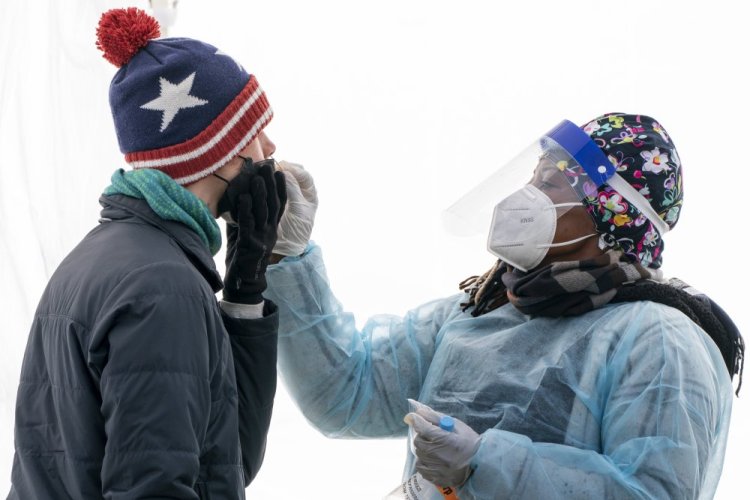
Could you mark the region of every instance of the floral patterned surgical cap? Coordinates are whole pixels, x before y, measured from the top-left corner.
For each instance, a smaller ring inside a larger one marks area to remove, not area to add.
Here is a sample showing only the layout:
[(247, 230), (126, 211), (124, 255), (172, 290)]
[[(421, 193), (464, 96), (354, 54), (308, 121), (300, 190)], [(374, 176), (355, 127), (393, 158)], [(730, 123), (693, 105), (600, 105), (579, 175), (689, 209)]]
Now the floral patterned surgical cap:
[[(616, 167), (618, 174), (643, 195), (657, 213), (671, 228), (677, 223), (683, 200), (682, 174), (681, 163), (674, 144), (665, 130), (656, 120), (647, 116), (618, 113), (612, 113), (598, 117), (582, 127)], [(594, 221), (600, 237), (600, 245), (604, 248), (619, 248), (626, 254), (646, 267), (657, 268), (661, 265), (664, 245), (662, 237), (648, 219), (624, 197), (606, 183), (596, 189), (590, 181), (585, 193), (584, 204)]]

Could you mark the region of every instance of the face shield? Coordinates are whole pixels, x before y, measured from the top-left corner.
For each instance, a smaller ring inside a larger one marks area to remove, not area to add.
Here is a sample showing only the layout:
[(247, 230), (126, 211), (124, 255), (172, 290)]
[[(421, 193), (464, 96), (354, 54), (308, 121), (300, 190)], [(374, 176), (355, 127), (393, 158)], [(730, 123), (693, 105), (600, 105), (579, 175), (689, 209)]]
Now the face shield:
[(574, 207), (581, 206), (586, 198), (596, 197), (600, 186), (607, 183), (649, 218), (663, 235), (669, 228), (657, 215), (645, 198), (616, 173), (616, 168), (587, 134), (572, 122), (564, 120), (483, 182), (461, 198), (444, 212), (443, 221), (447, 230), (456, 235), (472, 235), (489, 230), (488, 250), (507, 263), (526, 272), (539, 264), (550, 247), (573, 243), (591, 235), (565, 242), (553, 244), (557, 220)]

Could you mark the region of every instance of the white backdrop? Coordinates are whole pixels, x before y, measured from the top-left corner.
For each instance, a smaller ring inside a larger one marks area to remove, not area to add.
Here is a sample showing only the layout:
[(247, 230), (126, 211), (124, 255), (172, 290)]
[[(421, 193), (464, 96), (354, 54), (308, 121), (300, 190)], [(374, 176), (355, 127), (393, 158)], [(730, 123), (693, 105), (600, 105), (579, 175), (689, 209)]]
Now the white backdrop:
[[(439, 212), (563, 117), (580, 124), (606, 111), (644, 113), (658, 119), (675, 140), (685, 168), (685, 207), (678, 227), (666, 237), (665, 270), (709, 294), (728, 311), (748, 337), (750, 319), (741, 290), (749, 277), (744, 262), (744, 182), (749, 182), (744, 151), (746, 118), (750, 113), (746, 79), (749, 8), (741, 2), (672, 0), (622, 3), (581, 0), (471, 1), (383, 0), (372, 2), (337, 0), (209, 1), (182, 0), (171, 35), (193, 37), (212, 43), (242, 62), (267, 91), (276, 115), (267, 131), (278, 147), (276, 157), (304, 164), (315, 176), (321, 200), (314, 239), (323, 246), (334, 291), (361, 324), (375, 312), (401, 313), (427, 300), (456, 292), (459, 280), (485, 270), (494, 260), (484, 249), (483, 237), (458, 239), (445, 234), (439, 224)], [(122, 166), (107, 103), (108, 83), (115, 71), (93, 46), (100, 12), (115, 6), (147, 6), (147, 1), (41, 0), (0, 0), (0, 294), (3, 314), (0, 336), (0, 495), (8, 490), (13, 450), (13, 408), (20, 366), (33, 311), (47, 280), (59, 262), (98, 219), (97, 199), (114, 169)], [(280, 387), (264, 467), (248, 490), (248, 498), (378, 499), (400, 481), (405, 448), (402, 440), (336, 441), (325, 439), (309, 426)], [(742, 452), (750, 446), (748, 387), (735, 404), (724, 471), (716, 499), (740, 499), (747, 470)]]

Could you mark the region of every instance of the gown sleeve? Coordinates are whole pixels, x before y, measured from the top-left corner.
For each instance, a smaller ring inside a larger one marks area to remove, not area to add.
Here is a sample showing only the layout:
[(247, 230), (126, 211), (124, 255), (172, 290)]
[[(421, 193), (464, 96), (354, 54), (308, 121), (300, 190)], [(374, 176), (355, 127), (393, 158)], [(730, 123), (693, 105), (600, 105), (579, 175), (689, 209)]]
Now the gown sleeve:
[(384, 437), (405, 435), (407, 430), (402, 418), (409, 411), (406, 398), (417, 398), (434, 353), (441, 326), (458, 304), (458, 296), (434, 301), (411, 310), (402, 317), (391, 315), (377, 315), (369, 319), (360, 331), (356, 328), (354, 315), (344, 310), (330, 289), (320, 248), (311, 244), (301, 257), (286, 257), (278, 264), (269, 266), (267, 274), (268, 288), (265, 295), (279, 306), (279, 366), (281, 378), (307, 419), (324, 434), (333, 437)]

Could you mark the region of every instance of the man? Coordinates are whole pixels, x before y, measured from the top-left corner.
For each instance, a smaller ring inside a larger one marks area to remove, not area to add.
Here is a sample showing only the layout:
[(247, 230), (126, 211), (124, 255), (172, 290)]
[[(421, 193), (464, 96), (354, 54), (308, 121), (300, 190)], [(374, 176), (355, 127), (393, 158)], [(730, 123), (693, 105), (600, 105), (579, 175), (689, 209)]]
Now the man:
[[(133, 171), (117, 170), (100, 200), (103, 209), (99, 223), (64, 260), (51, 278), (35, 313), (22, 369), (16, 408), (15, 455), (9, 499), (178, 498), (240, 499), (262, 463), (276, 384), (276, 348), (278, 319), (274, 303), (263, 300), (266, 261), (276, 241), (276, 229), (286, 201), (284, 177), (265, 161), (276, 148), (262, 131), (273, 113), (255, 77), (217, 48), (193, 39), (159, 39), (159, 25), (143, 11), (133, 8), (108, 11), (99, 21), (97, 45), (119, 69), (110, 86), (110, 103), (120, 147)], [(221, 235), (215, 217), (226, 210), (234, 223), (228, 227), (227, 273), (222, 283), (212, 258), (221, 246)], [(224, 301), (219, 305), (214, 294), (223, 288)]]
[[(711, 498), (721, 471), (732, 402), (731, 377), (740, 370), (743, 348), (742, 339), (730, 319), (708, 297), (690, 294), (684, 284), (664, 281), (660, 271), (664, 234), (676, 224), (682, 204), (682, 167), (673, 143), (659, 123), (646, 116), (615, 113), (601, 116), (581, 128), (565, 120), (450, 210), (463, 226), (471, 226), (483, 211), (491, 218), (488, 248), (499, 260), (491, 271), (462, 283), (465, 293), (425, 304), (400, 317), (389, 315), (371, 317), (360, 331), (330, 290), (320, 248), (311, 243), (300, 255), (290, 254), (268, 269), (269, 295), (280, 307), (279, 367), (290, 391), (307, 418), (329, 437), (380, 437), (405, 435), (404, 414), (410, 411), (405, 420), (416, 430), (415, 455), (408, 458), (404, 476), (414, 482), (424, 478), (441, 487), (453, 487), (460, 500), (507, 498)], [(453, 431), (439, 426), (444, 415), (455, 417)], [(521, 184), (513, 184), (511, 173), (520, 174)], [(291, 193), (289, 203), (306, 201)]]

